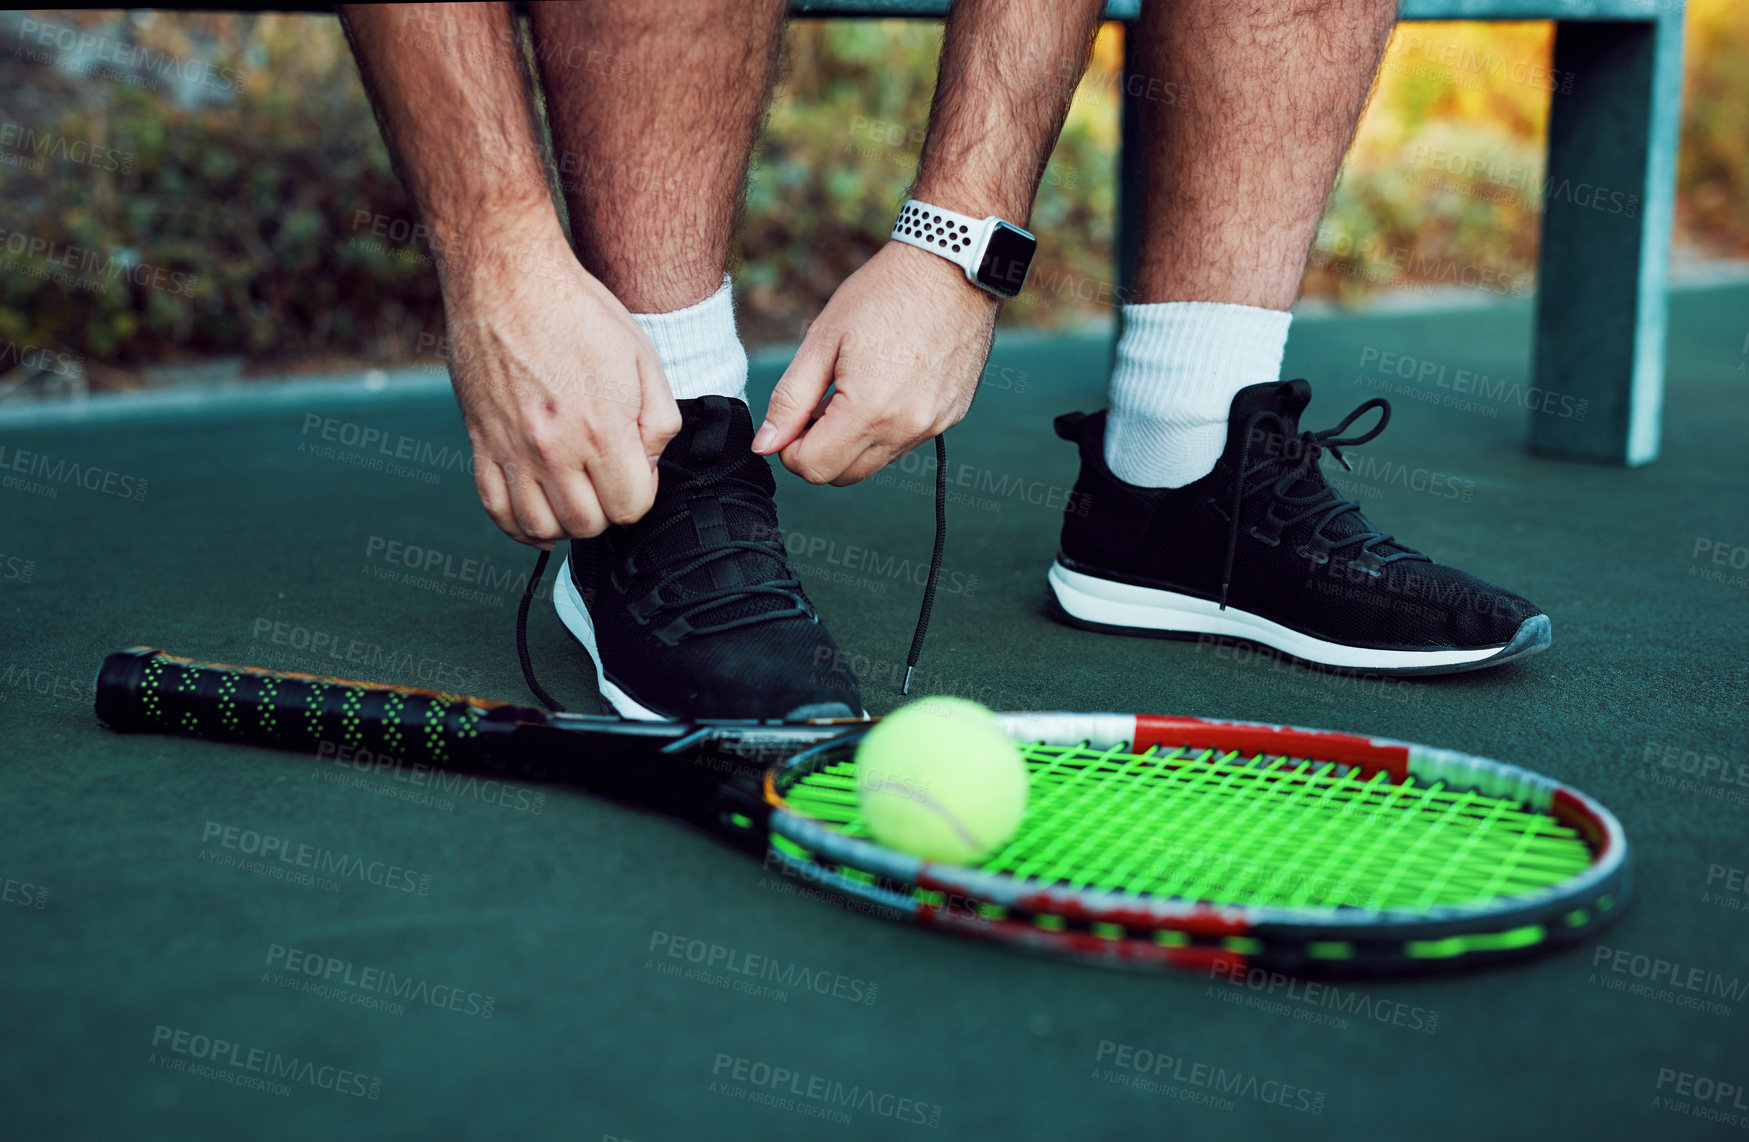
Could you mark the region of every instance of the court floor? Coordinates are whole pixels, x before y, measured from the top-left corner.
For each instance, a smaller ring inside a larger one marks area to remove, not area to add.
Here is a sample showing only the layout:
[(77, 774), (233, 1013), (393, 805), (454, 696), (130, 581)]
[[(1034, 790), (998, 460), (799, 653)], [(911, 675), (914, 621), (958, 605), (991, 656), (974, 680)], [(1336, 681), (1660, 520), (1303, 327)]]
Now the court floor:
[[(1379, 686), (1305, 672), (1234, 648), (1103, 636), (1057, 626), (1044, 612), (1044, 582), (1075, 457), (1049, 430), (1054, 413), (1099, 407), (1108, 343), (1094, 335), (1002, 339), (969, 422), (949, 434), (952, 530), (919, 687), (1009, 707), (1154, 710), (1335, 727), (1455, 747), (1525, 764), (1577, 784), (1617, 811), (1635, 847), (1637, 899), (1601, 944), (1483, 975), (1315, 988), (1282, 980), (1135, 976), (1067, 966), (908, 929), (811, 899), (809, 889), (672, 820), (558, 790), (422, 781), (248, 748), (107, 732), (92, 716), (89, 680), (106, 651), (142, 643), (185, 654), (525, 699), (512, 645), (515, 596), (529, 560), (477, 508), (458, 413), (441, 391), (0, 431), (0, 860), (0, 991), (10, 1021), (0, 1082), (8, 1138), (1052, 1138), (1667, 1138), (1738, 1134), (1722, 1116), (1749, 1123), (1749, 1084), (1749, 721), (1743, 697), (1749, 678), (1749, 383), (1742, 352), (1749, 287), (1674, 297), (1664, 458), (1637, 472), (1538, 459), (1524, 453), (1529, 325), (1524, 308), (1299, 321), (1287, 368), (1315, 382), (1307, 427), (1326, 428), (1373, 394), (1391, 398), (1397, 417), (1340, 480), (1384, 531), (1533, 598), (1554, 618), (1553, 650), (1500, 671)], [(932, 541), (929, 450), (847, 491), (780, 478), (779, 504), (798, 571), (862, 675), (871, 711), (892, 709)], [(543, 608), (531, 638), (546, 686), (577, 709), (592, 706), (588, 661)], [(261, 850), (308, 845), (346, 856), (347, 874), (305, 882), (271, 873)], [(780, 369), (760, 358), (756, 407)]]

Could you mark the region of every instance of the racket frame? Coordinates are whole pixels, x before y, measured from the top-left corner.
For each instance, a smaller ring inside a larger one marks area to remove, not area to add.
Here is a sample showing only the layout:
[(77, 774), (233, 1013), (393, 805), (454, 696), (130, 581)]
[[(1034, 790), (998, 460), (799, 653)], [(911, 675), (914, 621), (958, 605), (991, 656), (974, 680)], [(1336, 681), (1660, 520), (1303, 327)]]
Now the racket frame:
[[(1393, 785), (1408, 778), (1520, 801), (1575, 829), (1595, 852), (1585, 871), (1543, 889), (1475, 904), (1439, 906), (1417, 912), (1253, 904), (1219, 904), (1098, 889), (1054, 888), (978, 868), (938, 864), (854, 837), (790, 808), (784, 787), (852, 748), (860, 732), (813, 747), (768, 770), (762, 783), (774, 858), (795, 875), (855, 898), (897, 910), (921, 925), (1120, 967), (1166, 967), (1233, 972), (1259, 967), (1318, 974), (1382, 973), (1510, 958), (1545, 946), (1580, 942), (1618, 913), (1632, 889), (1626, 836), (1614, 814), (1577, 789), (1525, 768), (1461, 752), (1389, 739), (1274, 724), (1149, 715), (1028, 713), (998, 715), (1015, 743), (1126, 749), (1136, 754), (1160, 747), (1333, 761), (1363, 778), (1383, 773)], [(937, 905), (902, 889), (909, 884), (945, 901)]]
[(1066, 891), (976, 869), (935, 864), (846, 835), (792, 810), (781, 795), (786, 783), (855, 745), (871, 721), (653, 723), (548, 711), (432, 690), (207, 662), (138, 647), (108, 656), (96, 679), (95, 711), (116, 730), (167, 732), (295, 749), (307, 747), (310, 730), (266, 739), (233, 718), (241, 676), (307, 691), (309, 726), (335, 713), (318, 702), (327, 690), (347, 701), (423, 701), (429, 711), (441, 707), (455, 736), (430, 764), (580, 785), (602, 795), (666, 809), (716, 832), (840, 896), (881, 906), (929, 927), (1114, 966), (1239, 971), (1261, 966), (1297, 972), (1341, 974), (1414, 970), (1480, 963), (1583, 939), (1620, 912), (1631, 886), (1628, 844), (1618, 821), (1606, 808), (1575, 788), (1520, 767), (1463, 753), (1381, 738), (1272, 724), (1140, 714), (1013, 713), (997, 715), (1013, 741), (1061, 746), (1120, 747), (1140, 754), (1154, 747), (1312, 758), (1399, 783), (1409, 776), (1514, 799), (1553, 816), (1583, 834), (1595, 852), (1590, 867), (1558, 885), (1481, 905), (1440, 907), (1416, 913), (1210, 903), (1098, 890)]

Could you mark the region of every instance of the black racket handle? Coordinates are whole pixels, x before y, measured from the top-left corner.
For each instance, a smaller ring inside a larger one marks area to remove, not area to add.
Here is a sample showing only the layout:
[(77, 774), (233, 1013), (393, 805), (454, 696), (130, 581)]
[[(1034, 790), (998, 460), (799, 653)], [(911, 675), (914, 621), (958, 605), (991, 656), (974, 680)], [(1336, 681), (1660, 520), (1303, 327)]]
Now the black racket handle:
[(444, 768), (501, 768), (510, 761), (516, 727), (546, 720), (543, 711), (435, 691), (196, 661), (143, 646), (107, 655), (96, 680), (95, 705), (97, 716), (117, 731), (169, 733), (294, 750), (315, 756), (354, 757), (361, 753)]

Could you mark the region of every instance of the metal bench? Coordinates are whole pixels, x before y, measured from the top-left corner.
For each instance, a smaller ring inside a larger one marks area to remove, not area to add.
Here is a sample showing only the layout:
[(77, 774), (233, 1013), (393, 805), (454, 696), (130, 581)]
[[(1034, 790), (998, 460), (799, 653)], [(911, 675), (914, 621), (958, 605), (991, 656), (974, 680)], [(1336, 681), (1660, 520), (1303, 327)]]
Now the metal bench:
[[(1571, 92), (1553, 95), (1548, 133), (1547, 186), (1566, 193), (1546, 193), (1537, 280), (1532, 383), (1541, 390), (1590, 402), (1585, 420), (1532, 415), (1528, 445), (1540, 454), (1633, 465), (1655, 460), (1659, 450), (1667, 308), (1666, 295), (1681, 91), (1683, 0), (1399, 0), (1402, 20), (1556, 21), (1554, 74), (1572, 77)], [(1125, 83), (1117, 251), (1117, 282), (1127, 284), (1133, 271), (1141, 172), (1133, 146), (1139, 96)], [(793, 15), (815, 17), (943, 17), (949, 0), (790, 0)], [(1598, 190), (1639, 198), (1635, 216), (1603, 213), (1589, 204)], [(1139, 16), (1140, 0), (1108, 0), (1106, 18), (1130, 24)]]
[[(1400, 20), (1555, 21), (1554, 73), (1572, 77), (1571, 91), (1552, 96), (1545, 185), (1565, 192), (1544, 194), (1531, 383), (1544, 392), (1589, 402), (1585, 420), (1532, 415), (1528, 444), (1538, 454), (1628, 465), (1648, 464), (1659, 453), (1667, 311), (1667, 286), (1682, 78), (1682, 28), (1685, 0), (1399, 0)], [(1127, 286), (1133, 269), (1142, 171), (1132, 148), (1142, 94), (1124, 84), (1116, 279)], [(944, 18), (950, 0), (788, 0), (792, 15), (813, 18)], [(1597, 190), (1639, 198), (1635, 216), (1600, 213), (1589, 204)], [(1139, 17), (1141, 0), (1107, 0), (1106, 19), (1131, 24)], [(332, 5), (280, 3), (271, 11), (333, 11)]]

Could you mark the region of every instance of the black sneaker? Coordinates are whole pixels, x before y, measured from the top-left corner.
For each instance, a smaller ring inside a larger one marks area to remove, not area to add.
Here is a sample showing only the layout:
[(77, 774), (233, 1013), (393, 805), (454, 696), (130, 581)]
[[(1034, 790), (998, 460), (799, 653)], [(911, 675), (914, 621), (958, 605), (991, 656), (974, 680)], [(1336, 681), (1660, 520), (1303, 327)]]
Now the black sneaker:
[[(1544, 650), (1551, 642), (1550, 619), (1524, 598), (1433, 560), (1377, 531), (1321, 474), (1320, 457), (1373, 440), (1389, 422), (1389, 404), (1377, 397), (1364, 403), (1332, 430), (1300, 432), (1298, 421), (1311, 396), (1307, 381), (1295, 380), (1248, 386), (1232, 400), (1226, 449), (1211, 474), (1180, 489), (1152, 489), (1126, 484), (1104, 463), (1105, 414), (1068, 414), (1055, 420), (1058, 435), (1079, 444), (1082, 465), (1049, 581), (1061, 614), (1070, 624), (1105, 631), (1175, 637), (1216, 635), (1263, 644), (1299, 660), (1345, 671), (1387, 674), (1438, 674), (1489, 667)], [(1374, 406), (1383, 410), (1377, 426), (1355, 437), (1340, 435)]]
[(622, 717), (650, 720), (708, 718), (796, 719), (863, 716), (857, 684), (790, 567), (777, 524), (774, 481), (766, 459), (749, 451), (753, 431), (747, 406), (737, 399), (711, 396), (678, 401), (684, 425), (662, 454), (657, 499), (637, 524), (611, 527), (599, 537), (573, 541), (554, 588), (555, 610), (595, 663), (601, 694)]

